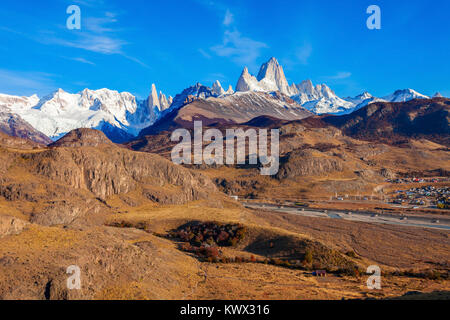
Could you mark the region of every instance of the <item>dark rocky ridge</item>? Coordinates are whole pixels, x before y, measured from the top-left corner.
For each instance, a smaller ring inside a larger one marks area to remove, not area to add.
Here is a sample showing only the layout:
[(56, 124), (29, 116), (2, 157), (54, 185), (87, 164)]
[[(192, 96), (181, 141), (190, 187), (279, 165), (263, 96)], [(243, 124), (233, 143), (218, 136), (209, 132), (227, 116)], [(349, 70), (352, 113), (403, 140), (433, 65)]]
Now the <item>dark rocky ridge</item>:
[(45, 145), (52, 142), (52, 140), (44, 134), (39, 131), (35, 129), (27, 122), (18, 115), (13, 113), (5, 112), (0, 111), (0, 131), (10, 136), (28, 139), (37, 143)]
[(246, 92), (220, 98), (195, 99), (187, 103), (178, 109), (173, 109), (151, 126), (142, 130), (139, 135), (141, 137), (147, 135), (157, 134), (162, 131), (173, 130), (180, 127), (189, 128), (193, 128), (193, 121), (202, 121), (204, 126), (216, 124), (241, 124), (260, 116), (268, 116), (274, 118), (280, 118), (286, 120), (295, 120), (310, 117), (312, 113), (303, 108), (290, 98), (280, 93), (275, 93), (271, 94), (260, 92)]
[(325, 116), (321, 117), (322, 121), (337, 127), (342, 130), (344, 134), (356, 138), (368, 140), (380, 140), (388, 142), (408, 138), (425, 138), (450, 147), (450, 100), (443, 98), (434, 98), (428, 100), (422, 99), (418, 99), (400, 103), (388, 103), (380, 102), (371, 104), (348, 115), (336, 116)]

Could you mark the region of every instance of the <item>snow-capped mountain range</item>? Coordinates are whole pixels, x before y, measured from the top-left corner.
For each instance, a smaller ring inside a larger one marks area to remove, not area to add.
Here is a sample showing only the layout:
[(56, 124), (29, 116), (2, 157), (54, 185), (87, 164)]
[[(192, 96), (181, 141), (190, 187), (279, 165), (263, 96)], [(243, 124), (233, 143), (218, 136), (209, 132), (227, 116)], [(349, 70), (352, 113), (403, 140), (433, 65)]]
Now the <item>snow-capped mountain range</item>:
[(226, 91), (217, 80), (210, 88), (198, 83), (188, 88), (173, 98), (157, 91), (155, 84), (151, 86), (149, 97), (144, 100), (139, 100), (130, 93), (116, 91), (108, 89), (92, 90), (86, 89), (78, 93), (72, 94), (60, 89), (42, 98), (35, 95), (24, 97), (0, 94), (0, 113), (15, 114), (28, 123), (34, 128), (54, 140), (74, 129), (81, 128), (93, 128), (101, 130), (115, 142), (122, 142), (135, 136), (143, 129), (151, 125), (161, 117), (173, 110), (179, 108), (196, 99), (207, 99), (212, 98), (225, 99), (236, 94), (240, 96), (253, 92), (262, 92), (269, 93), (280, 92), (284, 96), (289, 97), (304, 108), (317, 114), (329, 113), (338, 114), (346, 114), (372, 103), (380, 101), (401, 102), (419, 98), (424, 99), (430, 98), (411, 89), (399, 90), (388, 96), (381, 98), (377, 98), (366, 92), (353, 98), (340, 98), (325, 84), (314, 85), (310, 80), (303, 81), (298, 84), (288, 84), (282, 67), (275, 58), (271, 59), (262, 65), (257, 76), (251, 75), (246, 66), (237, 82), (235, 92), (230, 86)]
[(148, 99), (141, 101), (137, 100), (131, 93), (125, 92), (120, 93), (116, 91), (107, 89), (93, 90), (86, 89), (76, 94), (72, 94), (60, 89), (40, 99), (35, 95), (28, 97), (19, 97), (0, 94), (0, 112), (13, 112), (29, 123), (36, 129), (53, 139), (57, 139), (71, 130), (79, 128), (93, 128), (108, 132), (115, 141), (125, 140), (138, 134), (140, 130), (152, 124), (164, 110), (168, 109), (172, 102), (172, 97), (167, 97), (161, 92), (157, 93), (155, 85), (152, 85)]
[(383, 101), (386, 102), (403, 102), (419, 98), (428, 99), (430, 98), (411, 89), (399, 90), (386, 97), (380, 98), (375, 97), (366, 92), (353, 98), (340, 98), (325, 84), (319, 84), (315, 86), (310, 80), (305, 80), (298, 84), (288, 84), (282, 67), (275, 58), (271, 58), (269, 61), (262, 65), (257, 77), (251, 75), (245, 67), (236, 86), (236, 91), (262, 91), (266, 92), (275, 91), (279, 91), (289, 96), (307, 109), (317, 114), (331, 113), (334, 114), (344, 114), (352, 112), (371, 103)]

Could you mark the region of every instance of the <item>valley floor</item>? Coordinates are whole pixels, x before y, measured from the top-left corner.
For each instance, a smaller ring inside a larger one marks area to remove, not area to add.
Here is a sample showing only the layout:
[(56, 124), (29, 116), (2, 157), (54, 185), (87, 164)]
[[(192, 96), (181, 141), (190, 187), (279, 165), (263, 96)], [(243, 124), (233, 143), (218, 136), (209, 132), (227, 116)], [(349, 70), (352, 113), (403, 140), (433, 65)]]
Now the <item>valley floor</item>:
[[(232, 202), (215, 207), (209, 201), (198, 201), (187, 205), (140, 207), (108, 217), (102, 225), (87, 227), (46, 227), (33, 224), (24, 227), (20, 234), (7, 236), (0, 239), (0, 298), (5, 299), (289, 299), (333, 299), (390, 298), (399, 297), (409, 292), (432, 293), (434, 298), (450, 299), (450, 279), (442, 277), (430, 278), (404, 274), (394, 275), (395, 271), (409, 271), (438, 270), (444, 275), (449, 269), (450, 240), (448, 231), (406, 227), (394, 225), (376, 224), (338, 219), (315, 218), (265, 210), (247, 210)], [(311, 270), (291, 268), (264, 263), (245, 262), (239, 263), (211, 263), (198, 258), (193, 254), (180, 250), (180, 243), (167, 237), (167, 232), (193, 221), (215, 221), (219, 223), (235, 223), (245, 226), (248, 230), (243, 241), (235, 247), (222, 248), (224, 255), (247, 257), (284, 256), (305, 243), (309, 243), (317, 250), (323, 245), (324, 254), (331, 254), (337, 257), (345, 257), (346, 252), (353, 251), (356, 255), (346, 258), (364, 269), (373, 264), (379, 265), (383, 273), (381, 290), (369, 290), (366, 285), (368, 274), (342, 275), (330, 273), (325, 277), (313, 277)], [(70, 265), (79, 265), (81, 269), (82, 290), (66, 290), (66, 268)], [(261, 243), (274, 242), (275, 252), (270, 248), (260, 250)]]

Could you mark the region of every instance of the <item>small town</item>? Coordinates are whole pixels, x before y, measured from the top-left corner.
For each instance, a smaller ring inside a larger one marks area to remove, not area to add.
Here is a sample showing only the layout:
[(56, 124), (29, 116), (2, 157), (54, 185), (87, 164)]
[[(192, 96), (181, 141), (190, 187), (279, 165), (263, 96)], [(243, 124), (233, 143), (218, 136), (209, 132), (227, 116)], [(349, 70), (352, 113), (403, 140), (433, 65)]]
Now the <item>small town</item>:
[(404, 190), (399, 190), (395, 191), (395, 195), (392, 202), (396, 204), (407, 204), (419, 206), (424, 206), (435, 207), (441, 209), (448, 209), (450, 204), (450, 187), (421, 186)]

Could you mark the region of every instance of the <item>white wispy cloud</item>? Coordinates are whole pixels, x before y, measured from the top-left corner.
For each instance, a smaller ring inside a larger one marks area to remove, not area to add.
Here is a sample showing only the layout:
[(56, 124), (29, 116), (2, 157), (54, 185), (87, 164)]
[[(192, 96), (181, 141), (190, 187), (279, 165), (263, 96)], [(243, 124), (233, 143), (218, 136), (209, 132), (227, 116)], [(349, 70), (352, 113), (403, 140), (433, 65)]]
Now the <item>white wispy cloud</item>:
[[(117, 13), (107, 11), (101, 16), (96, 16), (86, 17), (82, 19), (82, 32), (73, 32), (70, 37), (64, 37), (53, 35), (46, 35), (45, 37), (41, 37), (39, 41), (46, 44), (51, 44), (80, 49), (101, 54), (111, 55), (118, 54), (129, 60), (137, 63), (146, 68), (150, 68), (146, 64), (139, 59), (128, 54), (124, 48), (129, 43), (117, 35), (118, 31), (124, 31), (117, 28), (114, 24), (118, 22)], [(92, 0), (93, 1), (88, 1), (90, 6), (98, 5), (100, 2)]]
[(233, 23), (234, 19), (234, 17), (232, 13), (231, 13), (229, 9), (227, 9), (225, 15), (223, 22), (224, 25), (227, 26), (231, 25)]
[(70, 59), (76, 61), (86, 64), (95, 65), (95, 63), (88, 60), (84, 58), (80, 57), (74, 57), (76, 58), (72, 58)]
[(107, 54), (123, 54), (122, 47), (128, 43), (123, 40), (112, 38), (112, 37), (87, 33), (83, 33), (73, 40), (68, 40), (56, 37), (50, 37), (41, 41), (48, 44), (55, 44), (63, 46), (77, 48), (98, 53)]
[(334, 75), (324, 77), (327, 79), (332, 80), (339, 80), (346, 79), (351, 77), (352, 73), (350, 72), (342, 71), (344, 72), (339, 72)]
[(6, 32), (11, 33), (22, 36), (26, 36), (25, 34), (19, 31), (15, 30), (14, 29), (2, 26), (0, 26), (0, 31), (2, 32)]
[(231, 58), (234, 62), (240, 65), (246, 65), (251, 68), (255, 67), (256, 61), (261, 54), (261, 50), (268, 47), (265, 43), (258, 41), (252, 39), (247, 37), (242, 36), (240, 32), (236, 30), (232, 31), (226, 30), (223, 39), (223, 43), (210, 48), (217, 55), (223, 57), (227, 57)]
[(106, 12), (104, 17), (88, 17), (83, 19), (83, 23), (85, 28), (89, 31), (96, 33), (100, 33), (98, 34), (109, 32), (113, 32), (114, 30), (110, 25), (118, 21), (116, 19), (114, 14), (108, 12), (107, 14)]
[(221, 1), (213, 0), (194, 0), (198, 3), (214, 11), (214, 13), (222, 20), (219, 20), (222, 26), (225, 30), (222, 39), (222, 43), (213, 46), (206, 50), (202, 48), (198, 50), (204, 57), (210, 59), (212, 53), (220, 57), (227, 57), (240, 66), (245, 65), (252, 69), (257, 67), (256, 60), (260, 57), (262, 49), (269, 48), (266, 43), (252, 39), (238, 31), (235, 26), (236, 25), (235, 16), (232, 9), (229, 8), (229, 4), (225, 4)]
[(31, 95), (36, 93), (41, 94), (46, 94), (50, 91), (54, 90), (56, 86), (53, 79), (55, 76), (51, 74), (47, 73), (39, 72), (27, 72), (12, 70), (0, 69), (0, 92), (9, 94), (18, 95)]
[(206, 50), (200, 48), (199, 50), (198, 48), (198, 52), (204, 57), (208, 59), (211, 59), (211, 55), (205, 51)]

